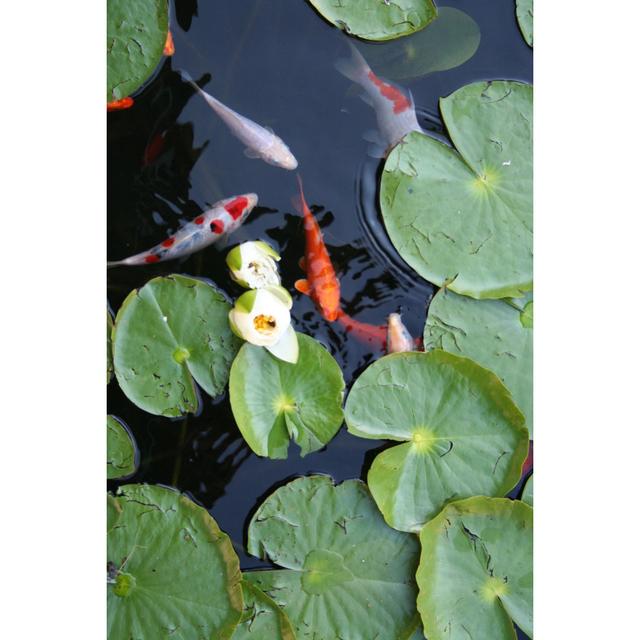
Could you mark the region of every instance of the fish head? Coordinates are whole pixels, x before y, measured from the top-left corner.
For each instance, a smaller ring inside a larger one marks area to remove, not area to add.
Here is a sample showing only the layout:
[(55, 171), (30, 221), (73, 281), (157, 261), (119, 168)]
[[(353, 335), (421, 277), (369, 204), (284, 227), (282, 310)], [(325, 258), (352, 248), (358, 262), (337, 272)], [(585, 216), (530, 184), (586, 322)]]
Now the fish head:
[(331, 322), (335, 321), (338, 317), (340, 312), (340, 290), (339, 285), (323, 291), (319, 301), (319, 305), (321, 309), (323, 317), (328, 321)]
[(297, 160), (288, 147), (282, 140), (278, 140), (277, 143), (272, 145), (263, 155), (263, 159), (269, 164), (289, 170), (295, 170), (298, 166), (298, 162)]
[(387, 351), (390, 353), (412, 351), (414, 347), (414, 341), (402, 321), (400, 313), (391, 313), (388, 318), (387, 329)]
[(220, 206), (227, 212), (232, 219), (227, 230), (231, 231), (239, 227), (246, 219), (258, 202), (258, 197), (254, 192), (241, 195), (226, 199), (220, 202)]

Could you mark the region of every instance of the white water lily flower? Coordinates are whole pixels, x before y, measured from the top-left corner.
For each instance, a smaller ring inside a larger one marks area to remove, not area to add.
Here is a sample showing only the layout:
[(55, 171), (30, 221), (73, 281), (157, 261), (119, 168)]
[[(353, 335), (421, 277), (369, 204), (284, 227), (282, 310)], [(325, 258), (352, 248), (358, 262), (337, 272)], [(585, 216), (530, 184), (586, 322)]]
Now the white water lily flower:
[(280, 278), (277, 263), (280, 259), (280, 255), (268, 244), (262, 241), (249, 241), (237, 246), (228, 253), (226, 261), (231, 273), (232, 278), (242, 286), (252, 289), (257, 289), (274, 285), (280, 285)]
[(292, 299), (289, 293), (283, 288), (279, 286), (269, 286), (246, 292), (238, 298), (234, 307), (229, 313), (229, 320), (231, 328), (238, 336), (254, 345), (263, 346), (279, 359), (292, 363), (298, 362), (298, 345), (296, 333), (291, 325), (290, 311), (292, 304)]

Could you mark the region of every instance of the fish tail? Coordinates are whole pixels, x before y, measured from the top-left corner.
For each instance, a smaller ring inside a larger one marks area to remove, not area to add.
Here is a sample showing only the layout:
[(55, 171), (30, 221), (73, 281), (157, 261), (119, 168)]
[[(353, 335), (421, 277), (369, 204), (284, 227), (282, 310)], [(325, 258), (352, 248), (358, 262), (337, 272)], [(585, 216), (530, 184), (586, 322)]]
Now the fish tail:
[(107, 261), (107, 268), (110, 268), (123, 265), (124, 263), (124, 261)]
[(306, 203), (304, 197), (302, 180), (300, 174), (296, 174), (299, 190), (299, 194), (292, 196), (291, 201), (293, 206), (299, 214), (304, 215), (306, 207)]
[(337, 70), (343, 75), (354, 82), (362, 84), (370, 70), (370, 67), (360, 52), (353, 44), (349, 43), (351, 50), (351, 54), (350, 58), (341, 58), (335, 61), (334, 65)]

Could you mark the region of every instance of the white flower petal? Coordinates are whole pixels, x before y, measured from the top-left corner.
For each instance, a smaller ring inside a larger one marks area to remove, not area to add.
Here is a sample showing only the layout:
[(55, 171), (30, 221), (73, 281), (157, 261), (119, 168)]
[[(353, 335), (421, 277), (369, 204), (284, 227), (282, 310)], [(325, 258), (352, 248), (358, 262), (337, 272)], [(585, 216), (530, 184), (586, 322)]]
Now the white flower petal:
[(281, 360), (294, 364), (298, 361), (299, 353), (299, 347), (296, 333), (292, 326), (290, 325), (280, 339), (276, 344), (266, 347), (274, 356)]
[(278, 296), (265, 289), (257, 289), (255, 293), (255, 299), (250, 312), (239, 306), (234, 307), (230, 313), (230, 317), (237, 330), (245, 340), (258, 346), (270, 346), (277, 343), (290, 325), (291, 319), (289, 309)]

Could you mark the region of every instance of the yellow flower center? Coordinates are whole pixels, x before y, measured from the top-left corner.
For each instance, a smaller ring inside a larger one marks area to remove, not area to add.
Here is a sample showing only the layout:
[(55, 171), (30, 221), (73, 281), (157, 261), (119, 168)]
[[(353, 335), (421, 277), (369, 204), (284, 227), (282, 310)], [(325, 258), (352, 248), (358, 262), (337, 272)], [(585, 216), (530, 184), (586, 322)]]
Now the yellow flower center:
[(270, 315), (258, 314), (260, 315), (255, 316), (253, 321), (255, 329), (259, 332), (265, 334), (271, 333), (276, 327), (276, 321), (274, 317)]

